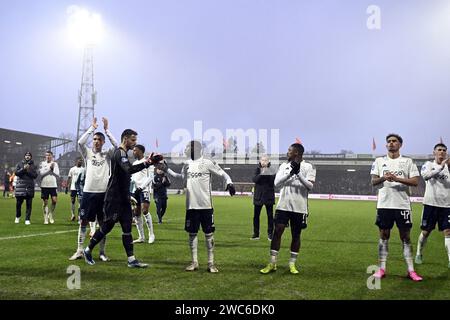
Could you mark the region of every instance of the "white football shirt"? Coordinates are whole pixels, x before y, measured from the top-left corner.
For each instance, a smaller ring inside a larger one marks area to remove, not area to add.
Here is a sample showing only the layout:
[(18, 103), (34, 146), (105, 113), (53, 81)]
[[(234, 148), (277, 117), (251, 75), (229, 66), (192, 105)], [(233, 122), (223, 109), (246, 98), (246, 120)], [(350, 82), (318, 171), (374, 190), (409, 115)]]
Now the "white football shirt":
[(76, 191), (76, 189), (75, 184), (81, 172), (82, 173), (84, 169), (84, 167), (80, 166), (82, 167), (73, 166), (69, 171), (68, 178), (70, 177), (71, 179), (70, 191)]
[[(290, 162), (286, 163), (282, 163), (279, 168), (275, 178), (275, 187), (281, 187), (280, 194), (276, 209), (279, 210), (308, 214), (308, 190), (300, 180), (299, 175), (294, 175), (290, 176), (291, 168)], [(304, 161), (300, 162), (300, 170), (299, 174), (303, 176), (307, 181), (315, 182), (316, 174), (316, 170), (312, 164)], [(286, 177), (289, 177), (286, 181)]]
[(116, 147), (118, 146), (117, 142), (109, 130), (104, 131), (113, 146), (105, 151), (96, 152), (86, 146), (89, 135), (94, 133), (94, 128), (92, 125), (80, 138), (78, 142), (82, 155), (85, 161), (86, 174), (83, 192), (94, 193), (105, 193), (106, 191), (110, 175), (111, 158), (112, 158)]
[(450, 208), (450, 175), (448, 165), (444, 165), (444, 169), (441, 170), (442, 166), (438, 164), (434, 161), (428, 161), (421, 167), (421, 173), (425, 180), (426, 186), (423, 204), (432, 206)]
[[(133, 191), (137, 188), (141, 188), (143, 191), (147, 191), (151, 190), (151, 182), (153, 181), (154, 173), (154, 167), (152, 164), (151, 166), (133, 174), (132, 174), (131, 178), (134, 183), (134, 186)], [(133, 165), (137, 165), (146, 161), (145, 157), (140, 160), (133, 161)]]
[(114, 153), (115, 147), (112, 147), (105, 151), (95, 152), (89, 148), (84, 145), (81, 148), (81, 152), (85, 160), (86, 168), (86, 173), (85, 184), (82, 192), (95, 193), (102, 193), (106, 192), (107, 187), (110, 175), (110, 171), (111, 159)]
[[(384, 181), (380, 186), (378, 192), (377, 208), (382, 209), (396, 209), (411, 210), (410, 201), (410, 187), (398, 182), (394, 182)], [(414, 163), (412, 159), (406, 157), (400, 156), (396, 159), (392, 159), (387, 156), (376, 158), (376, 159), (372, 166), (371, 175), (375, 175), (382, 177), (385, 173), (390, 172), (398, 177), (408, 179), (414, 177), (420, 176), (417, 166)]]
[(211, 173), (221, 177), (226, 180), (226, 184), (232, 183), (232, 181), (228, 174), (214, 162), (212, 160), (201, 157), (199, 159), (193, 160), (189, 159), (183, 167), (181, 175), (186, 181), (186, 209), (212, 209), (211, 188)]
[[(40, 165), (39, 172), (42, 178), (41, 181), (41, 188), (57, 188), (57, 177), (59, 177), (59, 167), (57, 163), (53, 161), (49, 163), (47, 161), (43, 161)], [(51, 171), (50, 167), (53, 162), (54, 166), (53, 171)]]

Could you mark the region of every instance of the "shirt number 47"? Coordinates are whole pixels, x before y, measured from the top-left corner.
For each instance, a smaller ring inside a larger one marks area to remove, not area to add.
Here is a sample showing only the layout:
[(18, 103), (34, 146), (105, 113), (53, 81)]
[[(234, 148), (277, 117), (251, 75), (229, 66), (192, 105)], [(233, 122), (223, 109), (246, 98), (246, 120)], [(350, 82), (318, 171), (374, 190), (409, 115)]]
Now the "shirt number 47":
[(400, 213), (403, 217), (406, 223), (411, 223), (410, 218), (410, 211), (406, 210), (402, 210), (404, 211), (400, 211)]

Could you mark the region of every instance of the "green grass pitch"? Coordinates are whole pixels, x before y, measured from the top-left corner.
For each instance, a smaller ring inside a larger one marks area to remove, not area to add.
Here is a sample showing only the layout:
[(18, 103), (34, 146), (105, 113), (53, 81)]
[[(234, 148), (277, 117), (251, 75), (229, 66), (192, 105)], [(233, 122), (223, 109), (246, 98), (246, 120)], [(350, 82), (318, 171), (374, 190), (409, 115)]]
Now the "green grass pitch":
[[(220, 272), (214, 275), (206, 272), (206, 250), (203, 232), (199, 232), (199, 256), (200, 270), (192, 273), (183, 271), (190, 260), (187, 234), (184, 230), (184, 196), (170, 196), (165, 221), (162, 225), (154, 224), (156, 239), (154, 244), (135, 244), (135, 253), (138, 259), (150, 264), (149, 269), (131, 269), (126, 267), (126, 259), (121, 240), (121, 231), (118, 225), (109, 236), (106, 249), (111, 262), (98, 262), (98, 248), (94, 253), (97, 262), (95, 266), (88, 266), (83, 260), (69, 261), (68, 257), (75, 251), (78, 224), (68, 221), (70, 214), (70, 203), (68, 195), (60, 194), (56, 212), (56, 223), (52, 225), (43, 225), (41, 202), (37, 193), (33, 205), (32, 225), (14, 224), (15, 199), (0, 199), (0, 299), (238, 299), (260, 300), (289, 299), (450, 299), (450, 287), (448, 263), (442, 234), (435, 231), (429, 240), (424, 255), (424, 264), (416, 268), (424, 278), (423, 282), (415, 283), (405, 278), (406, 270), (397, 229), (393, 229), (389, 248), (388, 275), (381, 283), (381, 290), (371, 290), (367, 288), (367, 267), (377, 263), (378, 228), (374, 225), (375, 215), (375, 203), (355, 201), (310, 201), (310, 214), (307, 228), (302, 235), (302, 244), (298, 261), (300, 273), (296, 275), (289, 274), (287, 264), (289, 256), (290, 230), (286, 230), (282, 240), (277, 272), (263, 276), (258, 271), (268, 263), (269, 241), (263, 237), (258, 241), (251, 241), (252, 227), (252, 202), (250, 197), (214, 197), (216, 233), (215, 259)], [(81, 290), (71, 290), (67, 289), (67, 269), (72, 264), (81, 268)], [(421, 204), (414, 204), (413, 209), (414, 226), (411, 233), (414, 249), (417, 243), (421, 210)], [(261, 236), (266, 228), (267, 222), (264, 209), (261, 215)], [(155, 206), (152, 201), (151, 210), (155, 221)], [(133, 233), (136, 238), (137, 233), (134, 227)]]

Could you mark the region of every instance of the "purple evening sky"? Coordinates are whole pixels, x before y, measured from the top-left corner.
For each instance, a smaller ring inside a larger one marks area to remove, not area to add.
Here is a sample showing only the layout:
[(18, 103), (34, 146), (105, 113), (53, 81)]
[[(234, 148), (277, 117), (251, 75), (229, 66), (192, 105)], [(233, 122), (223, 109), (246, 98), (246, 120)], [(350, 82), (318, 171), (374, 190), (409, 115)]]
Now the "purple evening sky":
[[(448, 122), (450, 99), (450, 3), (444, 0), (374, 0), (322, 1), (280, 0), (196, 0), (186, 1), (112, 0), (76, 2), (59, 0), (11, 1), (1, 0), (0, 23), (0, 66), (2, 73), (0, 81), (0, 127), (54, 136), (64, 132), (76, 132), (78, 109), (77, 94), (80, 86), (82, 50), (70, 45), (65, 34), (68, 6), (77, 5), (101, 14), (105, 25), (105, 36), (95, 49), (95, 86), (98, 93), (97, 115), (109, 117), (113, 134), (118, 138), (122, 130), (129, 127), (139, 131), (139, 140), (149, 149), (155, 149), (155, 138), (159, 139), (159, 151), (169, 152), (179, 141), (171, 141), (171, 133), (180, 127), (193, 131), (193, 121), (202, 120), (204, 129), (216, 128), (224, 132), (228, 128), (280, 129), (281, 152), (299, 136), (307, 149), (331, 154), (345, 148), (360, 153), (371, 153), (372, 137), (377, 141), (377, 152), (382, 153), (385, 134), (398, 131), (405, 140), (403, 152), (411, 154), (430, 153), (433, 145), (441, 138), (450, 144), (450, 129)], [(367, 6), (374, 4), (381, 8), (381, 30), (367, 29)]]

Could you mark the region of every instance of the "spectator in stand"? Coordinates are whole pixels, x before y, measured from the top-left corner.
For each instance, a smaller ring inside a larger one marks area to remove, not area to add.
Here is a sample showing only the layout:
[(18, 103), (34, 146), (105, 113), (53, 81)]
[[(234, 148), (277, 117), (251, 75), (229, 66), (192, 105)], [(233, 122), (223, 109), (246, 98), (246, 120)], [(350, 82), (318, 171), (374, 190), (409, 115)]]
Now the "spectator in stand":
[(5, 170), (3, 182), (4, 186), (3, 197), (9, 197), (10, 179), (11, 175), (8, 170)]

